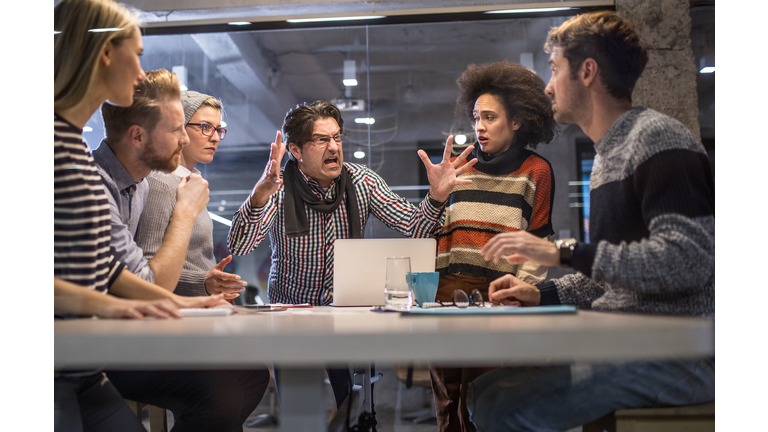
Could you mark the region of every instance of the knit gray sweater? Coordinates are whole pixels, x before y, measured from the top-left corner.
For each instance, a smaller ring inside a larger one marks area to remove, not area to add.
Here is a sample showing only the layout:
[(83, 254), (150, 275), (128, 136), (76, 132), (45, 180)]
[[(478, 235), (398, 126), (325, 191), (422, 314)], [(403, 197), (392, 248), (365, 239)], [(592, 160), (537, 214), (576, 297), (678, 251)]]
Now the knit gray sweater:
[(636, 107), (622, 115), (595, 146), (597, 154), (590, 181), (590, 242), (577, 244), (572, 260), (576, 273), (540, 285), (542, 304), (573, 304), (583, 309), (691, 316), (715, 319), (715, 208), (714, 179), (705, 150), (685, 126), (676, 120), (650, 109)]
[[(181, 180), (181, 176), (175, 172), (170, 174), (152, 172), (147, 178), (149, 185), (149, 193), (138, 226), (135, 240), (142, 249), (147, 260), (151, 260), (162, 244), (167, 229), (170, 224), (176, 202), (176, 189)], [(179, 281), (173, 293), (184, 296), (198, 296), (207, 295), (205, 288), (205, 276), (216, 264), (213, 249), (213, 226), (212, 221), (207, 211), (202, 211), (197, 217), (192, 231), (187, 254)], [(193, 173), (200, 174), (199, 170), (195, 169)]]

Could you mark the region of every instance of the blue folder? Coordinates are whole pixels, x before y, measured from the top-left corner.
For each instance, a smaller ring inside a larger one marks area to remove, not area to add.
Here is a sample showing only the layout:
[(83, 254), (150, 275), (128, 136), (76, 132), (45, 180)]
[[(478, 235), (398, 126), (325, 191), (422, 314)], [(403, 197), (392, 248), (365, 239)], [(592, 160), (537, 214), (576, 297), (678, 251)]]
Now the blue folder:
[(461, 308), (453, 307), (421, 308), (415, 307), (409, 311), (402, 311), (401, 314), (416, 315), (502, 315), (551, 314), (574, 313), (578, 310), (576, 306), (570, 305), (553, 305), (549, 306), (539, 306), (521, 307), (507, 306), (485, 307), (475, 307)]

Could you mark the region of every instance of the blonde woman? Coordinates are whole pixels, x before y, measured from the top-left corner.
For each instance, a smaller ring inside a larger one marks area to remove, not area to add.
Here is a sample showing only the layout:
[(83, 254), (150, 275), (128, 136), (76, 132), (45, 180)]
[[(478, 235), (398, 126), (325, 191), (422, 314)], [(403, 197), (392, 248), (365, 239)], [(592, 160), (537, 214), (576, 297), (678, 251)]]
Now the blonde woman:
[[(125, 8), (110, 0), (64, 0), (54, 8), (54, 273), (55, 312), (59, 314), (94, 315), (110, 318), (141, 318), (145, 316), (181, 318), (178, 307), (206, 307), (224, 302), (220, 296), (201, 298), (183, 298), (172, 294), (131, 274), (110, 253), (109, 205), (100, 178), (81, 133), (87, 121), (104, 101), (127, 107), (133, 102), (134, 89), (145, 77), (138, 58), (143, 48), (137, 18)], [(143, 431), (143, 427), (100, 371), (59, 372), (55, 376), (55, 430)], [(103, 294), (108, 291), (129, 300)]]

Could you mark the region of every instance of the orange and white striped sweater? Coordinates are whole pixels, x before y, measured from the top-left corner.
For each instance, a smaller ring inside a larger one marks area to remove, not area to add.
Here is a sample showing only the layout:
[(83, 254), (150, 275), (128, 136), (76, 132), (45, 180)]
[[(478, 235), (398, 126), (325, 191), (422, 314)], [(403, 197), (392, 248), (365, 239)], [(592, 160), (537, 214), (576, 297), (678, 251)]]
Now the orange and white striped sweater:
[[(518, 144), (485, 164), (483, 154), (477, 164), (461, 176), (471, 180), (473, 184), (457, 186), (451, 194), (442, 217), (442, 229), (437, 233), (438, 249), (436, 269), (441, 275), (456, 274), (471, 276), (496, 278), (510, 273), (524, 281), (533, 284), (541, 283), (546, 278), (547, 268), (531, 263), (512, 265), (503, 260), (496, 264), (484, 260), (479, 250), (496, 234), (523, 230), (544, 238), (553, 234), (551, 215), (555, 184), (551, 165), (547, 160)], [(479, 148), (472, 153), (477, 156)]]

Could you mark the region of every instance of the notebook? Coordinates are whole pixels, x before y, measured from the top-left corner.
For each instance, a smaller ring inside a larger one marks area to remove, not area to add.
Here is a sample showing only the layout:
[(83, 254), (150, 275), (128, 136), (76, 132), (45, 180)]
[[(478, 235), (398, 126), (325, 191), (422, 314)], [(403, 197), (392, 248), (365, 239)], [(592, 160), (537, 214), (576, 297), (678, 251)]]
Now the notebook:
[(411, 257), (411, 272), (435, 272), (436, 252), (437, 248), (436, 239), (337, 239), (334, 244), (334, 291), (333, 306), (373, 306), (384, 305), (384, 288), (386, 277), (386, 262), (388, 257)]

